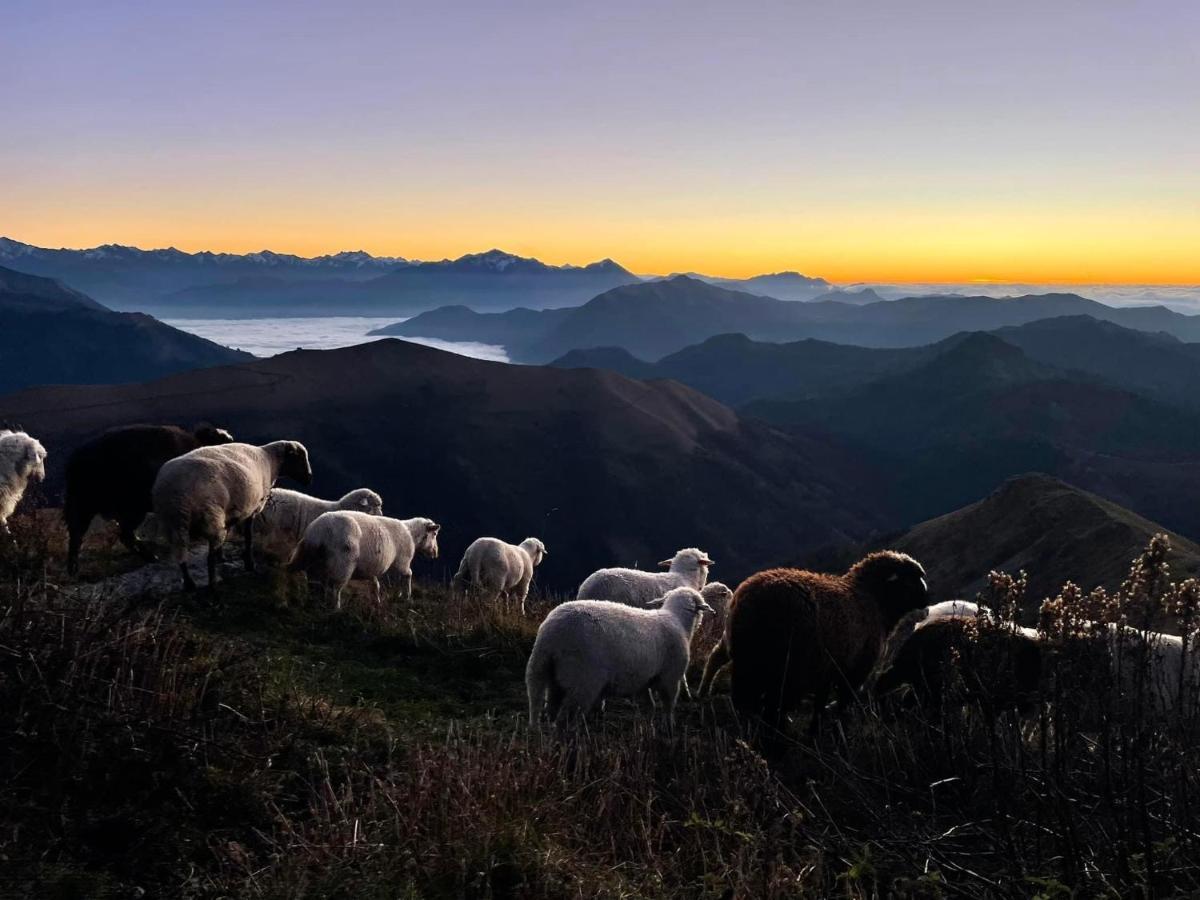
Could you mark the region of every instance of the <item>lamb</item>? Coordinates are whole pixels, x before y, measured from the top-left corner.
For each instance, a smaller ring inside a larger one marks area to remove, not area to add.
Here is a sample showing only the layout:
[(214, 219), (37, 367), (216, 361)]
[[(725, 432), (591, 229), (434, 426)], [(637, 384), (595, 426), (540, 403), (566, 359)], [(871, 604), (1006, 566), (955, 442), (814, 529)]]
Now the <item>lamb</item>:
[(452, 581), (452, 590), (457, 594), (475, 593), (485, 602), (495, 602), (503, 598), (506, 602), (519, 601), (521, 616), (526, 614), (525, 604), (535, 569), (548, 554), (542, 541), (531, 536), (518, 545), (512, 545), (492, 537), (482, 537), (473, 542), (465, 552), (458, 571)]
[(927, 604), (928, 590), (923, 567), (910, 556), (892, 551), (879, 551), (866, 556), (840, 577), (797, 569), (775, 569), (759, 572), (741, 584), (735, 593), (723, 637), (706, 662), (700, 694), (708, 693), (718, 671), (731, 661), (733, 704), (741, 715), (760, 715), (775, 726), (805, 696), (812, 696), (815, 705), (809, 732), (815, 733), (831, 689), (837, 688), (841, 706), (851, 699), (876, 664), (887, 636), (904, 614)]
[(544, 704), (552, 721), (564, 715), (588, 714), (598, 702), (608, 697), (631, 697), (649, 688), (663, 701), (668, 722), (672, 720), (680, 688), (686, 686), (685, 675), (690, 659), (691, 639), (701, 615), (714, 613), (699, 591), (689, 587), (676, 587), (654, 602), (649, 610), (609, 601), (581, 600), (565, 602), (551, 611), (540, 627), (525, 671), (530, 725), (534, 727)]
[(308, 527), (289, 564), (289, 569), (315, 575), (325, 583), (327, 593), (333, 593), (338, 610), (342, 604), (342, 590), (351, 579), (370, 579), (373, 583), (377, 603), (382, 601), (380, 578), (386, 575), (398, 576), (402, 584), (402, 597), (406, 601), (412, 598), (412, 562), (417, 552), (431, 559), (438, 558), (437, 536), (441, 526), (428, 518), (397, 519), (344, 510), (324, 513)]
[(324, 500), (284, 488), (272, 488), (266, 504), (256, 521), (256, 530), (261, 541), (274, 549), (285, 559), (289, 558), (310, 524), (323, 513), (336, 510), (352, 510), (374, 515), (382, 514), (383, 500), (375, 491), (365, 488), (354, 489), (337, 500)]
[(152, 508), (151, 492), (159, 470), (165, 462), (199, 447), (233, 443), (233, 438), (227, 431), (203, 424), (190, 431), (175, 426), (133, 425), (111, 429), (76, 449), (67, 461), (64, 515), (69, 534), (67, 568), (72, 575), (78, 572), (80, 547), (92, 520), (97, 515), (118, 522), (121, 542), (130, 550), (150, 560), (154, 556), (135, 533)]
[(714, 610), (715, 614), (718, 618), (724, 615), (734, 594), (728, 586), (721, 582), (710, 582), (702, 588), (701, 593), (704, 598)]
[(169, 558), (180, 566), (185, 590), (196, 589), (185, 559), (192, 540), (205, 540), (208, 545), (208, 583), (215, 590), (222, 546), (230, 529), (241, 526), (244, 534), (244, 560), (247, 571), (254, 571), (253, 538), (253, 519), (264, 507), (275, 481), (283, 475), (306, 485), (313, 479), (307, 449), (296, 441), (277, 441), (261, 446), (239, 443), (202, 447), (165, 462), (156, 477), (152, 491), (153, 508), (167, 543)]
[(578, 590), (576, 599), (605, 600), (643, 608), (675, 587), (688, 587), (700, 591), (707, 582), (708, 570), (714, 563), (704, 551), (693, 548), (679, 550), (672, 559), (661, 561), (658, 565), (668, 572), (656, 573), (626, 568), (610, 568), (598, 570), (585, 579)]
[(992, 715), (1006, 708), (1026, 713), (1035, 707), (1039, 697), (1042, 672), (1042, 644), (1035, 629), (1023, 629), (1004, 623), (981, 622), (973, 614), (931, 616), (919, 624), (910, 637), (899, 647), (891, 663), (874, 684), (875, 694), (883, 696), (907, 684), (921, 703), (940, 710), (951, 670), (960, 673), (966, 698), (979, 704)]
[(8, 533), (7, 522), (23, 497), (30, 482), (42, 482), (45, 478), (45, 461), (48, 453), (39, 441), (23, 431), (0, 429), (0, 533)]

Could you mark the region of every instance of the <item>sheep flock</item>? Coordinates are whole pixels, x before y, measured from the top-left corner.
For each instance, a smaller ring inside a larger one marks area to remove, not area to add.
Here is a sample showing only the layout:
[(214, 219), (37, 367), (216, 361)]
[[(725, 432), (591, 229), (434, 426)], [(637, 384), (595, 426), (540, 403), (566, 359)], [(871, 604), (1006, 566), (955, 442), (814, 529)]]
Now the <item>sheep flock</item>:
[[(651, 696), (670, 724), (680, 696), (704, 701), (722, 673), (728, 671), (732, 705), (739, 717), (781, 729), (806, 700), (811, 708), (810, 732), (817, 733), (829, 700), (836, 697), (835, 712), (855, 703), (892, 696), (944, 709), (954, 676), (963, 686), (959, 701), (978, 704), (994, 715), (1006, 711), (1027, 715), (1045, 701), (1041, 694), (1044, 671), (1062, 643), (1037, 629), (1017, 625), (968, 600), (931, 604), (925, 569), (916, 558), (890, 550), (872, 552), (838, 575), (788, 568), (761, 570), (733, 588), (707, 579), (715, 561), (702, 549), (687, 546), (659, 563), (660, 572), (624, 567), (601, 567), (581, 580), (575, 598), (551, 609), (538, 628), (524, 677), (531, 727), (544, 718), (561, 724), (601, 709), (607, 698)], [(188, 558), (194, 545), (206, 548), (208, 590), (218, 592), (223, 546), (232, 535), (241, 535), (244, 570), (256, 570), (255, 534), (274, 560), (324, 586), (327, 599), (339, 610), (350, 581), (368, 582), (376, 603), (384, 602), (383, 583), (396, 585), (401, 602), (410, 600), (416, 558), (437, 559), (440, 524), (427, 516), (384, 516), (385, 499), (366, 486), (329, 501), (275, 485), (281, 478), (307, 486), (314, 476), (307, 448), (295, 440), (243, 444), (228, 432), (204, 423), (189, 429), (163, 425), (133, 425), (111, 430), (78, 447), (66, 462), (64, 516), (68, 531), (68, 572), (77, 573), (85, 533), (96, 515), (118, 523), (122, 544), (140, 556), (176, 566), (184, 589), (196, 589)], [(1129, 691), (1147, 684), (1156, 711), (1170, 715), (1178, 697), (1200, 691), (1200, 656), (1186, 639), (1124, 624), (1096, 625), (1097, 669)], [(537, 569), (549, 553), (539, 536), (513, 542), (482, 536), (469, 545), (451, 583), (451, 599), (528, 613), (527, 602)], [(30, 486), (45, 479), (47, 450), (36, 438), (20, 430), (0, 429), (0, 535)], [(706, 658), (695, 699), (686, 681), (699, 624), (705, 616), (715, 616), (721, 636)], [(137, 536), (138, 525), (153, 512), (162, 546), (153, 549)]]

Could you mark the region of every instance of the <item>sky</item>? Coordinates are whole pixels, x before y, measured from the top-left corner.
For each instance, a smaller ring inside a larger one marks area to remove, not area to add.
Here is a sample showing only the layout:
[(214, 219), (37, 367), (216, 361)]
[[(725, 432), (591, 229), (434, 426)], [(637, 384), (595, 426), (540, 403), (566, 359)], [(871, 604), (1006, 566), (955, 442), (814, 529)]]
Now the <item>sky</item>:
[(72, 2), (5, 0), (0, 50), (0, 234), (43, 246), (87, 247), (107, 242), (237, 252), (265, 249), (311, 255), (351, 248), (423, 260), (497, 247), (557, 264), (612, 257), (638, 273), (697, 271), (732, 276), (793, 269), (835, 281), (1200, 283), (1200, 1), (1110, 2), (1105, 0), (840, 2), (435, 2)]

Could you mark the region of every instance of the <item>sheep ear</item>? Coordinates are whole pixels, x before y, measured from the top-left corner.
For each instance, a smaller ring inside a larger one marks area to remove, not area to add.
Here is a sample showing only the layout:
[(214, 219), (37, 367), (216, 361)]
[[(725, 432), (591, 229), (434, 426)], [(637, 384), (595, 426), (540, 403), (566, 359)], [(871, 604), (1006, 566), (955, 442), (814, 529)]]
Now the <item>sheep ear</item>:
[(674, 560), (668, 559), (660, 561), (657, 565), (661, 568), (669, 568)]
[(427, 527), (427, 531), (430, 533), (435, 534), (439, 532), (441, 527), (439, 523), (430, 523)]
[(665, 598), (662, 597), (649, 601), (645, 606), (646, 609), (657, 609), (662, 607)]

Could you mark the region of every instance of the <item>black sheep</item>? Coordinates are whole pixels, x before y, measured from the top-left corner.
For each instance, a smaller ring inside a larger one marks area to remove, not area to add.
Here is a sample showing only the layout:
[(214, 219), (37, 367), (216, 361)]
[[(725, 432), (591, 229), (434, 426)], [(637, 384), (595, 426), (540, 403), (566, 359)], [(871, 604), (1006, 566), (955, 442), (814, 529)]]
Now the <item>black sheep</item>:
[(960, 678), (964, 700), (977, 703), (989, 714), (1012, 708), (1025, 712), (1037, 706), (1042, 670), (1041, 644), (1036, 632), (1002, 623), (979, 622), (973, 617), (953, 616), (930, 620), (920, 625), (897, 650), (893, 661), (875, 683), (875, 693), (885, 695), (908, 683), (919, 702), (931, 709), (941, 710), (948, 688)]
[(199, 447), (229, 443), (234, 440), (227, 431), (207, 425), (199, 426), (190, 432), (177, 426), (133, 425), (111, 429), (79, 447), (71, 455), (66, 466), (66, 493), (64, 515), (69, 533), (68, 572), (77, 573), (79, 552), (86, 531), (96, 514), (119, 523), (122, 543), (132, 551), (148, 558), (153, 558), (134, 533), (152, 508), (151, 491), (158, 471), (165, 462)]

